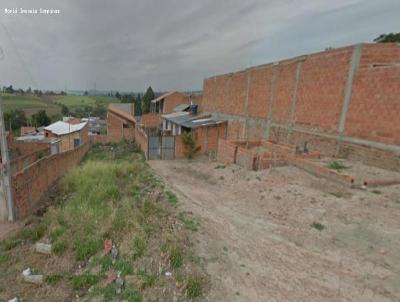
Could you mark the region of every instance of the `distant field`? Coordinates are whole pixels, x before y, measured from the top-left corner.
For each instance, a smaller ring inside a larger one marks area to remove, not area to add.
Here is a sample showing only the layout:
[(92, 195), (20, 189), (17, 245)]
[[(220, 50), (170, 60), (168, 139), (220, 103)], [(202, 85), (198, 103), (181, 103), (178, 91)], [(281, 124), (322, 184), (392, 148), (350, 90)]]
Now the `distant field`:
[(52, 100), (56, 103), (64, 104), (65, 105), (70, 109), (83, 106), (94, 106), (96, 103), (96, 101), (103, 103), (106, 105), (110, 103), (119, 102), (118, 98), (113, 97), (103, 96), (82, 96), (69, 95), (65, 96), (58, 96)]
[(22, 110), (29, 116), (41, 110), (46, 110), (48, 115), (52, 115), (60, 113), (60, 107), (46, 100), (39, 97), (33, 96), (24, 96), (4, 94), (2, 97), (4, 104), (4, 108), (5, 112), (9, 112), (12, 110)]
[(60, 96), (44, 96), (40, 97), (36, 96), (23, 96), (8, 94), (2, 94), (2, 98), (4, 102), (4, 108), (5, 112), (9, 112), (12, 110), (23, 110), (26, 115), (30, 116), (40, 110), (46, 110), (47, 114), (50, 116), (61, 113), (61, 108), (59, 104), (64, 104), (71, 110), (81, 107), (90, 106), (95, 106), (97, 101), (105, 105), (112, 103), (121, 102), (117, 98), (105, 96), (78, 96), (74, 95)]

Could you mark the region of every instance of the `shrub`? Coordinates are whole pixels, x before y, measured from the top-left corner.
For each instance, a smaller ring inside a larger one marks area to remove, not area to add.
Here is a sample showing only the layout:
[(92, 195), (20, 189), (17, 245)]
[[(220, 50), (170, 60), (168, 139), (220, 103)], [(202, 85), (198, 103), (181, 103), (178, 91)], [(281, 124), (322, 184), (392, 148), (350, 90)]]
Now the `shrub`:
[(181, 136), (182, 137), (182, 141), (185, 149), (185, 155), (188, 159), (192, 159), (200, 149), (200, 146), (197, 146), (197, 142), (192, 132), (183, 132)]

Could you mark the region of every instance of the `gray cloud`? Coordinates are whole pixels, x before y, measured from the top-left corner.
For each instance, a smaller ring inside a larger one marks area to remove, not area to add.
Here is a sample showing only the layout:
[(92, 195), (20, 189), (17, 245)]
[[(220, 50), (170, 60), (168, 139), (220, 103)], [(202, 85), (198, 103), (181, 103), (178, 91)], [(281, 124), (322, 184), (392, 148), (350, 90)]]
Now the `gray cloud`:
[[(0, 22), (7, 27), (18, 50), (27, 67), (23, 66), (4, 30), (0, 26), (0, 44), (5, 56), (0, 62), (0, 85), (12, 84), (19, 87), (35, 86), (25, 70), (29, 69), (34, 79), (42, 89), (91, 89), (96, 81), (97, 89), (114, 89), (130, 91), (144, 90), (149, 84), (158, 90), (178, 89), (182, 90), (201, 89), (205, 77), (275, 60), (321, 50), (329, 46), (342, 46), (364, 41), (368, 42), (381, 33), (400, 29), (400, 19), (397, 15), (400, 5), (399, 0), (340, 0), (336, 1), (310, 0), (201, 0), (140, 0), (135, 1), (79, 0), (64, 1), (38, 0), (2, 0)], [(61, 14), (52, 16), (36, 15), (4, 15), (4, 8), (20, 8), (53, 8), (61, 10)]]

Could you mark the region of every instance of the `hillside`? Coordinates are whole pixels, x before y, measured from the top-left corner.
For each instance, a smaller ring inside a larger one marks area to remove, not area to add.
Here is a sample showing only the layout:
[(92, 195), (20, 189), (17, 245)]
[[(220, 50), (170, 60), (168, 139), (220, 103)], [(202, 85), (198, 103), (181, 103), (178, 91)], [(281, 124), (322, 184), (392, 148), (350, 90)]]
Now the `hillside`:
[[(176, 196), (165, 188), (161, 179), (157, 177), (137, 150), (135, 145), (126, 143), (118, 145), (98, 146), (91, 150), (81, 165), (74, 169), (62, 179), (57, 190), (52, 193), (47, 203), (52, 205), (43, 214), (44, 210), (39, 211), (39, 215), (25, 221), (25, 228), (13, 237), (0, 243), (0, 300), (7, 300), (17, 295), (25, 301), (87, 301), (119, 300), (136, 301), (187, 301), (203, 296), (207, 289), (207, 278), (203, 268), (202, 261), (192, 250), (191, 234), (198, 230), (198, 225), (188, 213), (178, 213)], [(43, 274), (43, 285), (34, 285), (24, 282), (21, 272), (29, 267), (36, 274)], [(52, 243), (52, 255), (34, 253), (35, 242)], [(125, 284), (119, 292), (118, 282), (111, 282), (119, 271)], [(104, 249), (110, 246), (110, 239), (116, 247), (117, 253), (104, 253)]]
[(114, 97), (102, 96), (78, 96), (74, 95), (60, 96), (44, 96), (26, 95), (6, 94), (2, 94), (2, 98), (4, 102), (4, 108), (5, 112), (9, 112), (12, 110), (23, 110), (28, 117), (40, 110), (46, 110), (47, 114), (50, 116), (61, 114), (61, 104), (67, 106), (70, 111), (74, 111), (78, 108), (84, 108), (87, 106), (93, 107), (98, 104), (106, 106), (110, 103), (120, 102), (120, 100)]

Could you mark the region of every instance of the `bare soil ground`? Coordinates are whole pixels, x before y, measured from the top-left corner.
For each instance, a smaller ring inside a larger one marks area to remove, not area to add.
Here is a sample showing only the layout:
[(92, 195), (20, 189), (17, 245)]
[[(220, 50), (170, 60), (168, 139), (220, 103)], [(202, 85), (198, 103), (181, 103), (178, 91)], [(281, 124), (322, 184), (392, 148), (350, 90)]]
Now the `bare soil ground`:
[(363, 190), (345, 188), (306, 173), (293, 167), (285, 167), (255, 172), (233, 165), (224, 167), (217, 163), (199, 160), (191, 162), (183, 161), (150, 161), (152, 168), (165, 179), (170, 188), (178, 197), (178, 208), (193, 213), (200, 223), (199, 231), (194, 233), (195, 248), (201, 257), (206, 258), (206, 270), (211, 276), (212, 288), (205, 300), (212, 301), (400, 301), (400, 185)]
[(21, 227), (21, 223), (16, 223), (0, 222), (0, 241), (14, 233)]

